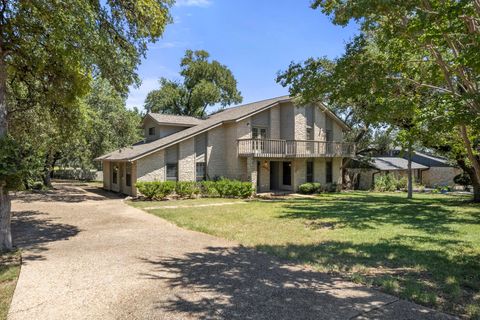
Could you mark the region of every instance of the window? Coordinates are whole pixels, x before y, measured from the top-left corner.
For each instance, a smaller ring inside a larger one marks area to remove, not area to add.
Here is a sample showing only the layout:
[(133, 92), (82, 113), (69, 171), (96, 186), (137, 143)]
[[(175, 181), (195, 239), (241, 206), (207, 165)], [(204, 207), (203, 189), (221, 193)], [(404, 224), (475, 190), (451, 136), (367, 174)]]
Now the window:
[(306, 164), (306, 182), (310, 183), (313, 182), (314, 174), (314, 170), (313, 161), (307, 161)]
[(166, 177), (168, 181), (177, 181), (178, 179), (178, 163), (168, 163), (166, 167), (167, 173), (167, 177)]
[(333, 161), (330, 160), (326, 161), (326, 183), (332, 183), (333, 181), (333, 171), (332, 162)]
[(252, 138), (255, 139), (266, 139), (267, 137), (267, 129), (265, 128), (253, 127), (252, 130)]
[(259, 140), (253, 142), (254, 144), (253, 146), (255, 151), (259, 152), (263, 152), (265, 146), (265, 142), (261, 140), (263, 140), (267, 138), (267, 129), (265, 128), (253, 127), (252, 130), (252, 138), (254, 139), (258, 139), (261, 141), (257, 141)]
[(127, 187), (131, 187), (131, 163), (127, 163), (126, 166), (126, 174), (125, 183)]
[(205, 162), (197, 162), (196, 165), (196, 181), (202, 181), (206, 179), (206, 166)]
[(113, 184), (117, 184), (118, 182), (118, 166), (116, 165), (114, 165), (112, 171), (112, 182)]
[(154, 136), (155, 134), (155, 127), (152, 127), (148, 129), (148, 133), (150, 136)]

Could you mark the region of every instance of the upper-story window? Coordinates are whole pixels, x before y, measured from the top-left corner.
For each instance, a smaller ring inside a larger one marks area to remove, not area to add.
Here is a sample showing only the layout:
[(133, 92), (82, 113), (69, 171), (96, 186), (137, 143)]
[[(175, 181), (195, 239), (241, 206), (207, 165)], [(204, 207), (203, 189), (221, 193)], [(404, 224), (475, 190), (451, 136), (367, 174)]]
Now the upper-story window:
[(157, 133), (155, 131), (155, 127), (152, 127), (148, 128), (148, 134), (149, 136), (153, 136)]
[(315, 140), (314, 137), (314, 129), (313, 131), (314, 123), (314, 107), (311, 105), (305, 107), (305, 111), (306, 129), (306, 135), (305, 139), (308, 140)]
[(255, 139), (266, 139), (267, 137), (267, 128), (255, 127), (253, 127), (252, 130), (252, 138)]

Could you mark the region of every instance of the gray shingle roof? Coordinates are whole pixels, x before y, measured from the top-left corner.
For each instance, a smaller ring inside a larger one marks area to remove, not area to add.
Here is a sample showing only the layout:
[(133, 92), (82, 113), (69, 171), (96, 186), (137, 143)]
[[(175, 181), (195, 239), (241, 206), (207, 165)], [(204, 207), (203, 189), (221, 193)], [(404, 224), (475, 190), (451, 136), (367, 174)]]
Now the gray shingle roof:
[(149, 142), (141, 142), (129, 147), (123, 148), (112, 152), (95, 159), (98, 160), (131, 161), (145, 156), (149, 154), (165, 148), (201, 133), (223, 124), (225, 122), (233, 121), (250, 115), (250, 114), (258, 112), (282, 101), (291, 101), (288, 95), (274, 98), (234, 107), (226, 109), (209, 117), (205, 120), (201, 121), (196, 125), (187, 129), (178, 132), (160, 139)]
[[(371, 166), (379, 170), (387, 171), (403, 170), (407, 170), (408, 166), (408, 162), (406, 159), (398, 157), (371, 157)], [(412, 169), (428, 169), (429, 167), (423, 165), (412, 161)]]
[(157, 123), (162, 124), (166, 124), (189, 125), (193, 126), (198, 124), (202, 122), (203, 120), (194, 117), (186, 116), (173, 115), (157, 113), (148, 113), (147, 116), (149, 116), (157, 122)]

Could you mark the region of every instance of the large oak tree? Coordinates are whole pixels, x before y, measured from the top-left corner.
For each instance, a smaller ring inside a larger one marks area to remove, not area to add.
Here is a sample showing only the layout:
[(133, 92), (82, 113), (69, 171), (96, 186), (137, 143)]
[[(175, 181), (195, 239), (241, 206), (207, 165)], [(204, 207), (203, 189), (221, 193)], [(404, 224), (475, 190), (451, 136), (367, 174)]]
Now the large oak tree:
[(158, 112), (163, 113), (199, 117), (206, 117), (206, 107), (219, 104), (224, 107), (233, 103), (242, 103), (242, 98), (241, 94), (237, 89), (237, 83), (231, 71), (224, 65), (215, 60), (210, 61), (208, 52), (201, 50), (197, 51), (187, 50), (180, 64), (181, 68), (180, 74), (183, 78), (183, 82), (174, 81), (163, 78), (160, 79), (160, 88), (149, 93), (145, 102), (145, 109), (150, 112)]
[(8, 191), (16, 187), (18, 179), (25, 167), (22, 163), (22, 154), (10, 135), (8, 121), (12, 112), (21, 113), (35, 107), (44, 108), (53, 118), (77, 107), (79, 98), (87, 94), (92, 77), (100, 76), (108, 81), (118, 92), (127, 93), (129, 85), (140, 83), (135, 69), (148, 48), (146, 43), (156, 41), (162, 34), (166, 24), (170, 21), (169, 8), (172, 4), (172, 0), (111, 0), (107, 1), (93, 0), (60, 1), (52, 0), (20, 0), (10, 1), (2, 0), (0, 4), (0, 143), (1, 147), (0, 156), (0, 250), (11, 249), (12, 245), (10, 226), (10, 200)]

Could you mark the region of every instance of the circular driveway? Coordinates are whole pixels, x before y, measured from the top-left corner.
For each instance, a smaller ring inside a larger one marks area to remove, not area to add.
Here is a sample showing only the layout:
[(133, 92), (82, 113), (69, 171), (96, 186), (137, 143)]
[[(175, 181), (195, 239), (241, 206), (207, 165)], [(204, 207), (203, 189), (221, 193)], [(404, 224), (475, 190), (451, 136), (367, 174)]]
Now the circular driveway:
[(14, 244), (23, 249), (23, 264), (9, 314), (9, 319), (226, 319), (349, 319), (354, 318), (385, 319), (410, 318), (439, 319), (447, 316), (374, 290), (305, 268), (284, 263), (270, 256), (215, 237), (179, 228), (164, 220), (127, 205), (118, 196), (88, 185), (62, 183), (55, 185), (56, 190), (46, 193), (19, 193), (13, 202), (13, 222)]

